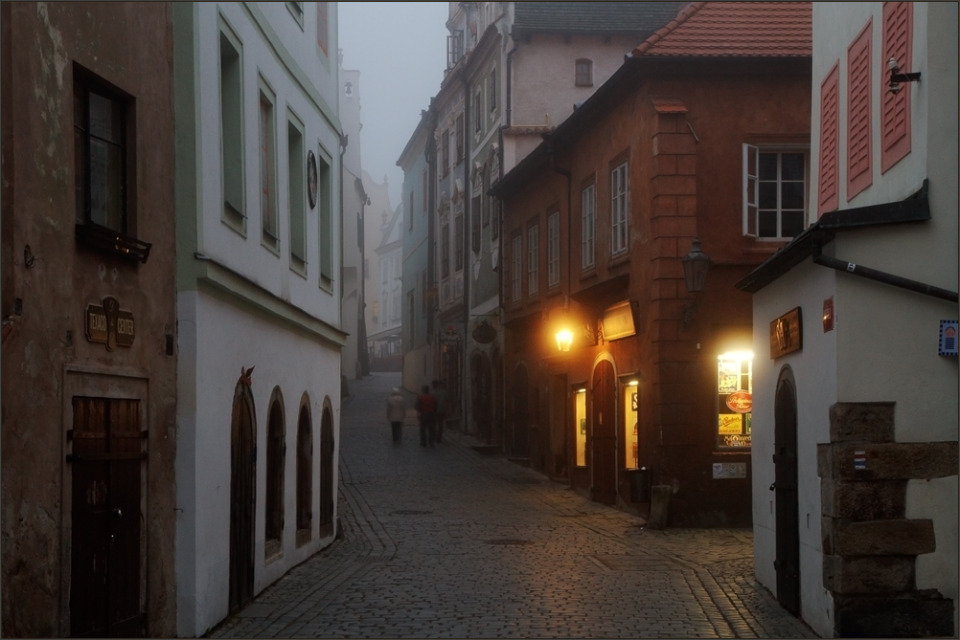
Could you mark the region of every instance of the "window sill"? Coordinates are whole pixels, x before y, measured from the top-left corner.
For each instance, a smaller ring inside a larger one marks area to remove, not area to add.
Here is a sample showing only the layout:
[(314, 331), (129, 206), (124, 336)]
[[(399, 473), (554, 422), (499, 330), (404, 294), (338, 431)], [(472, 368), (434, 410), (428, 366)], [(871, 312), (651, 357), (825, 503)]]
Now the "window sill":
[(131, 261), (138, 261), (142, 263), (146, 263), (152, 245), (93, 223), (76, 224), (75, 229), (76, 238), (80, 243), (98, 250), (110, 253)]

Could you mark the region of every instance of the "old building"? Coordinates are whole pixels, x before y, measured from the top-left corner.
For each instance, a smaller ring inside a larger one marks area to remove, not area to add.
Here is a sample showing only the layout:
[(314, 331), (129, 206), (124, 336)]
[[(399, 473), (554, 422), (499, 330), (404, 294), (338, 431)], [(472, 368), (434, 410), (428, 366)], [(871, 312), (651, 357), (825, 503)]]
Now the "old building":
[(341, 132), (338, 119), (337, 8), (335, 3), (174, 3), (177, 154), (176, 166), (178, 375), (177, 522), (178, 635), (200, 635), (334, 539), (336, 533), (341, 352), (346, 336), (340, 325), (340, 230)]
[(177, 596), (175, 565), (177, 429), (174, 150), (171, 8), (168, 3), (52, 3), (4, 3), (0, 6), (2, 147), (2, 380), (2, 573), (2, 628), (4, 637), (127, 636), (176, 636)]
[(402, 371), (402, 338), (401, 333), (403, 248), (402, 244), (403, 224), (403, 207), (398, 205), (389, 217), (382, 217), (380, 227), (380, 241), (373, 251), (377, 272), (376, 284), (377, 292), (373, 322), (369, 334), (371, 371)]
[(955, 3), (874, 2), (870, 3), (813, 3), (812, 134), (807, 229), (736, 285), (753, 294), (754, 406), (753, 511), (757, 579), (823, 637), (907, 637), (956, 635), (958, 586), (958, 379), (956, 334), (958, 313), (957, 7)]
[(664, 27), (637, 46), (619, 70), (492, 189), (503, 202), (503, 297), (505, 324), (505, 441), (508, 451), (600, 502), (638, 510), (657, 526), (746, 526), (751, 521), (751, 300), (732, 285), (804, 228), (809, 137), (810, 3), (692, 3)]

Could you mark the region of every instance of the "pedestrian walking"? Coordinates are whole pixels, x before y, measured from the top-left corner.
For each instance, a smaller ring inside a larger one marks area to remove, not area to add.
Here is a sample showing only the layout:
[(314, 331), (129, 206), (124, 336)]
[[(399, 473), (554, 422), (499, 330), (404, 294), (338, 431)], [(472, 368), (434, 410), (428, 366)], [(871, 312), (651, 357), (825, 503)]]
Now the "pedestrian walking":
[(443, 437), (448, 397), (445, 382), (441, 380), (435, 380), (433, 384), (433, 393), (436, 400), (435, 431), (436, 429), (436, 442), (443, 443)]
[(386, 406), (387, 418), (391, 425), (393, 443), (400, 443), (402, 436), (402, 428), (406, 412), (405, 404), (399, 388), (394, 387), (390, 395), (388, 396)]
[(429, 385), (423, 385), (421, 394), (418, 397), (415, 404), (415, 408), (418, 414), (420, 429), (420, 440), (421, 446), (428, 446), (433, 447), (436, 439), (435, 428), (436, 398), (431, 394)]

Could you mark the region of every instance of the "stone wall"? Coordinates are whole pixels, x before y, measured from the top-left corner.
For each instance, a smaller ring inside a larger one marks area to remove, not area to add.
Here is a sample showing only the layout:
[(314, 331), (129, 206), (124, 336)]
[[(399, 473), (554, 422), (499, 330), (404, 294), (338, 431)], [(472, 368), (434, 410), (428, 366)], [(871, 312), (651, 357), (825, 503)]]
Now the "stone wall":
[(953, 602), (934, 590), (917, 590), (915, 575), (916, 556), (936, 550), (936, 543), (932, 519), (906, 519), (906, 490), (908, 480), (946, 477), (958, 474), (958, 442), (894, 443), (894, 403), (837, 403), (830, 411), (831, 443), (818, 445), (818, 473), (821, 478), (823, 550), (823, 585), (834, 595), (834, 630), (837, 637), (921, 637), (953, 635)]

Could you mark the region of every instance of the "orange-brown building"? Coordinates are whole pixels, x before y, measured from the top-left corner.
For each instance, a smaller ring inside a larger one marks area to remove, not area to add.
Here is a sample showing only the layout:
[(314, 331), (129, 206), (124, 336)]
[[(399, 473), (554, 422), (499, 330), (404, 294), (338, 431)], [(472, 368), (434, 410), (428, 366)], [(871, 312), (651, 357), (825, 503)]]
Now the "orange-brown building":
[[(503, 301), (505, 325), (506, 452), (601, 502), (639, 510), (655, 526), (744, 526), (750, 523), (752, 300), (733, 284), (804, 228), (809, 161), (811, 7), (809, 3), (709, 3), (691, 3), (677, 18), (634, 49), (621, 68), (491, 191), (503, 202)], [(685, 267), (707, 267), (705, 285), (685, 281)]]

